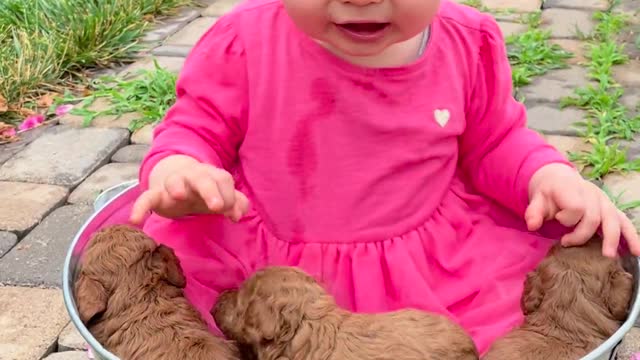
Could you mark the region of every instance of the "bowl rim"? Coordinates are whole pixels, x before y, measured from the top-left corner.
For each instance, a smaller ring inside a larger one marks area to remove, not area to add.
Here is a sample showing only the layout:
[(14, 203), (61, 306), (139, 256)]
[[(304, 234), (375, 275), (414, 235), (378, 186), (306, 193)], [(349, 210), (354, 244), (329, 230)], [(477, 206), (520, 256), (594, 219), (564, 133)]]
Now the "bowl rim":
[[(92, 214), (83, 224), (74, 237), (67, 251), (63, 267), (62, 279), (63, 297), (66, 310), (73, 324), (87, 343), (98, 359), (111, 360), (121, 360), (106, 349), (95, 339), (80, 319), (71, 287), (71, 279), (75, 274), (75, 269), (70, 269), (74, 251), (80, 238), (95, 219), (107, 207), (122, 196), (135, 188), (140, 184), (137, 180), (116, 185), (104, 191), (104, 193), (117, 187), (121, 187), (126, 184), (122, 191), (109, 200), (104, 202), (97, 207)], [(580, 360), (602, 360), (604, 356), (609, 355), (607, 358), (611, 359), (615, 352), (616, 347), (634, 325), (640, 314), (640, 257), (631, 257), (634, 261), (633, 266), (636, 270), (634, 286), (634, 292), (631, 310), (627, 318), (614, 334)]]

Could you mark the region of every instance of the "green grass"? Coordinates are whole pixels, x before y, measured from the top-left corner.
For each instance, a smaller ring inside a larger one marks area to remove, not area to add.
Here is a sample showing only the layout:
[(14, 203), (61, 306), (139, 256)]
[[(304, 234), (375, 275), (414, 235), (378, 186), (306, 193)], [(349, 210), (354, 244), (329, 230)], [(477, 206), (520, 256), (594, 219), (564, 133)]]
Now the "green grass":
[(509, 36), (506, 40), (508, 48), (508, 55), (512, 68), (513, 85), (517, 88), (530, 84), (533, 78), (546, 74), (550, 70), (565, 68), (567, 67), (566, 61), (574, 56), (573, 54), (563, 49), (559, 45), (550, 43), (550, 31), (540, 29), (540, 12), (524, 15), (522, 21), (528, 25), (528, 29), (522, 33)]
[[(113, 115), (117, 116), (127, 113), (135, 112), (142, 116), (129, 124), (130, 130), (134, 131), (148, 124), (152, 124), (162, 119), (168, 109), (175, 101), (175, 90), (177, 75), (162, 68), (154, 60), (154, 70), (141, 70), (136, 78), (129, 80), (124, 80), (109, 76), (99, 78), (91, 83), (91, 95), (79, 99), (68, 93), (61, 102), (73, 102), (82, 100), (70, 113), (84, 117), (84, 126), (89, 126), (96, 117), (106, 115)], [(102, 111), (91, 111), (89, 107), (97, 98), (106, 98), (111, 105)]]
[(578, 124), (581, 134), (594, 147), (589, 151), (570, 154), (570, 158), (586, 170), (585, 175), (593, 179), (600, 179), (609, 173), (618, 172), (636, 171), (640, 170), (640, 160), (628, 160), (627, 150), (620, 145), (620, 140), (633, 140), (640, 130), (640, 116), (632, 116), (630, 111), (620, 102), (625, 90), (613, 80), (612, 71), (613, 67), (625, 63), (628, 59), (624, 52), (624, 46), (617, 42), (616, 37), (627, 24), (627, 17), (623, 14), (612, 11), (615, 4), (613, 2), (610, 10), (595, 13), (594, 18), (597, 24), (590, 39), (586, 57), (590, 60), (587, 65), (589, 78), (596, 84), (576, 89), (574, 95), (561, 101), (562, 107), (573, 106), (583, 109), (587, 112), (586, 118)]
[[(541, 20), (541, 12), (525, 14), (520, 16), (520, 22), (527, 25), (527, 30), (522, 33), (512, 35), (507, 37), (506, 41), (508, 48), (508, 55), (512, 70), (513, 86), (517, 88), (530, 84), (534, 78), (546, 74), (548, 71), (567, 67), (566, 61), (574, 56), (573, 54), (563, 49), (559, 45), (550, 43), (550, 31), (540, 30)], [(507, 9), (498, 11), (490, 9), (483, 4), (481, 0), (467, 0), (462, 3), (493, 15), (512, 14), (514, 11)]]
[[(177, 7), (192, 0), (1, 0), (0, 5), (0, 96), (6, 99), (13, 110), (33, 106), (32, 101), (40, 94), (53, 90), (58, 91), (73, 77), (81, 74), (83, 69), (95, 67), (105, 67), (112, 63), (130, 60), (136, 51), (140, 49), (137, 41), (143, 34), (153, 16), (167, 14)], [(10, 111), (0, 115), (0, 120), (15, 120), (16, 112)]]

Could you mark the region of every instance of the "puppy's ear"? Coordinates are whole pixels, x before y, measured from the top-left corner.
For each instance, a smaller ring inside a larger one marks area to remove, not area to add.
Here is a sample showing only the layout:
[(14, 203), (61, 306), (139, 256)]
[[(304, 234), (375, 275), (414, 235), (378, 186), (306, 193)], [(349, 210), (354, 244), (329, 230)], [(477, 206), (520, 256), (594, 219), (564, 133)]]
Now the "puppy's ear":
[(223, 292), (219, 296), (210, 312), (214, 319), (216, 324), (226, 337), (235, 339), (237, 336), (234, 328), (239, 325), (237, 320), (239, 316), (237, 302), (238, 290), (228, 290)]
[(539, 307), (541, 303), (544, 296), (544, 291), (538, 270), (535, 270), (527, 274), (521, 299), (521, 308), (525, 316), (530, 314), (536, 311)]
[(171, 284), (182, 289), (186, 286), (186, 279), (184, 276), (179, 260), (172, 249), (164, 245), (158, 245), (152, 255), (152, 265), (154, 269), (162, 269), (164, 278)]
[(610, 273), (608, 284), (603, 292), (604, 300), (610, 312), (614, 319), (621, 321), (626, 319), (628, 310), (632, 295), (633, 289), (633, 278), (631, 274), (619, 268), (615, 268)]
[(103, 285), (97, 281), (81, 274), (80, 275), (75, 284), (75, 294), (77, 306), (81, 321), (86, 324), (97, 315), (106, 311), (108, 300), (108, 295)]

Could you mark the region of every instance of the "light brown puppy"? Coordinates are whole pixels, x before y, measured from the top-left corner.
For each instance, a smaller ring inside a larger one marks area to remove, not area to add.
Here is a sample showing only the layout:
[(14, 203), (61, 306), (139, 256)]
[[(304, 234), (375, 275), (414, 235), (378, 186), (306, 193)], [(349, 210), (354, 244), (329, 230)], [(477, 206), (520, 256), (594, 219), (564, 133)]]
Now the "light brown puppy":
[(552, 247), (547, 256), (534, 271), (528, 274), (525, 284), (521, 305), (525, 318), (524, 324), (494, 343), (488, 352), (483, 356), (483, 360), (501, 360), (508, 359), (531, 360), (569, 360), (580, 359), (598, 346), (615, 332), (626, 317), (633, 290), (633, 276), (625, 271), (619, 259), (609, 259), (601, 255), (602, 241), (592, 240), (584, 246), (564, 248), (559, 245)]
[(80, 317), (94, 336), (105, 348), (124, 360), (164, 359), (179, 360), (217, 360), (238, 359), (235, 345), (211, 334), (201, 316), (183, 296), (185, 281), (179, 262), (172, 249), (156, 243), (142, 232), (126, 226), (113, 226), (97, 232), (88, 244), (75, 285), (75, 296)]
[(251, 348), (259, 360), (416, 360), (469, 360), (478, 359), (477, 351), (471, 339), (462, 328), (445, 317), (414, 310), (405, 310), (381, 314), (355, 314), (339, 308), (332, 297), (310, 276), (300, 270), (289, 267), (269, 267), (258, 272), (244, 283), (239, 290), (228, 291), (222, 294), (212, 312), (219, 327), (230, 338)]

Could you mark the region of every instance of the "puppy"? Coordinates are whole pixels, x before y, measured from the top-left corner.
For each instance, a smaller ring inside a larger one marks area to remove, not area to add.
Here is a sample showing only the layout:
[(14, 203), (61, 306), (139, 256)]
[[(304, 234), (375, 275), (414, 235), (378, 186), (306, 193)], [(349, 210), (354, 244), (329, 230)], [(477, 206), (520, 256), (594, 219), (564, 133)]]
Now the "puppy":
[(625, 271), (619, 259), (608, 259), (601, 254), (602, 244), (601, 240), (592, 240), (583, 246), (564, 248), (558, 244), (551, 248), (547, 256), (533, 272), (529, 273), (526, 279), (521, 305), (525, 318), (524, 324), (494, 343), (482, 360), (492, 360), (517, 359), (524, 360), (567, 360), (580, 359), (601, 344), (615, 332), (626, 317), (633, 290), (633, 276)]
[(405, 310), (381, 314), (355, 314), (339, 308), (332, 297), (310, 276), (299, 270), (288, 267), (270, 267), (258, 272), (244, 283), (239, 290), (223, 292), (212, 311), (217, 324), (226, 336), (251, 349), (259, 360), (366, 360), (467, 360), (478, 359), (477, 351), (473, 342), (461, 327), (450, 321), (446, 317), (413, 310)]
[(156, 243), (142, 232), (126, 226), (114, 226), (96, 232), (86, 250), (75, 285), (75, 295), (80, 318), (99, 342), (114, 354), (124, 360), (152, 359), (191, 360), (223, 360), (239, 358), (234, 345), (210, 333), (200, 315), (182, 295), (186, 282), (179, 263), (172, 249)]

